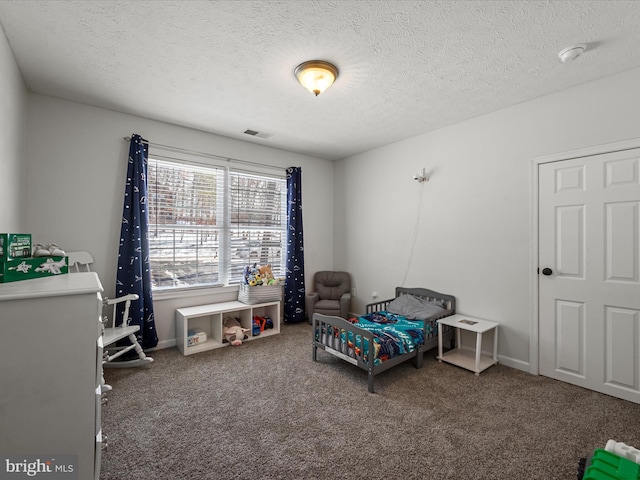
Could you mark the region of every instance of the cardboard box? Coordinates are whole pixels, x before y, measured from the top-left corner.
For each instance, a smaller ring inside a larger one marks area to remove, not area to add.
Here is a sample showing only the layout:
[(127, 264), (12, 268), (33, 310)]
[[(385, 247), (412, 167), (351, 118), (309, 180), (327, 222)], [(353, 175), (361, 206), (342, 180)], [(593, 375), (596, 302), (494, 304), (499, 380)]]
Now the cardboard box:
[(0, 233), (0, 261), (5, 261), (20, 258), (31, 257), (31, 244), (32, 238), (30, 234), (4, 233)]
[(55, 256), (57, 257), (38, 257), (20, 258), (4, 261), (0, 261), (0, 283), (5, 283), (29, 279), (40, 278), (54, 276), (68, 273), (68, 257)]
[(187, 346), (192, 346), (199, 345), (205, 343), (207, 339), (207, 336), (203, 329), (198, 328), (193, 329), (189, 329), (188, 331)]

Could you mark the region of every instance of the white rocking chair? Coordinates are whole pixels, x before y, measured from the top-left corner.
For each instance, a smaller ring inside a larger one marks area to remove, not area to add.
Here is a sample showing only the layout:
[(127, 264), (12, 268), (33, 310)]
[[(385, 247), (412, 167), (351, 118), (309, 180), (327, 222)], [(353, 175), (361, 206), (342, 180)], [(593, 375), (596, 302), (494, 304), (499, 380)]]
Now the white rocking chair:
[[(103, 316), (102, 327), (102, 341), (104, 350), (103, 361), (103, 367), (134, 367), (152, 363), (154, 359), (146, 355), (137, 340), (136, 334), (141, 328), (137, 325), (128, 325), (130, 302), (139, 298), (137, 294), (129, 294), (124, 296), (113, 299), (103, 298), (103, 307), (113, 306), (112, 325), (108, 326), (109, 321), (107, 316)], [(94, 259), (90, 253), (82, 251), (68, 253), (69, 263), (69, 272), (91, 271), (90, 265), (94, 263)], [(120, 326), (116, 326), (116, 313), (117, 305), (124, 302), (123, 320)], [(118, 358), (134, 348), (139, 358), (114, 362)], [(127, 337), (132, 344), (124, 347), (116, 346), (116, 342)]]

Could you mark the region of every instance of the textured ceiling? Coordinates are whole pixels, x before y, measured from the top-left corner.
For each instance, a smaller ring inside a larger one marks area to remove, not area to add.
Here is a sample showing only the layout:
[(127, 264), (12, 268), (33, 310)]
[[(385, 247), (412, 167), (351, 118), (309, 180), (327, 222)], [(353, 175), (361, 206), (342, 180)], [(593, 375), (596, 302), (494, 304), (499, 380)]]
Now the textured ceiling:
[[(125, 112), (323, 158), (338, 159), (561, 90), (585, 82), (640, 66), (640, 1), (242, 1), (0, 0), (0, 21), (30, 91)], [(331, 60), (341, 70), (336, 84), (317, 98), (298, 84), (292, 72), (299, 63), (313, 59)], [(571, 64), (561, 64), (556, 55), (563, 47), (586, 42), (588, 50)], [(246, 129), (273, 134), (269, 139), (255, 138), (242, 133)]]

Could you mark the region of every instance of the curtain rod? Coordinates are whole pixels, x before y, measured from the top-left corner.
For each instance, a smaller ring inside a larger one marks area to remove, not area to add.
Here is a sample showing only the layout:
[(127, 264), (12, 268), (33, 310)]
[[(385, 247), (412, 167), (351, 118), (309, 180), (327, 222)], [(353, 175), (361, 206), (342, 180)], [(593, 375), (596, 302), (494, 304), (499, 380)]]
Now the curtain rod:
[[(223, 160), (232, 163), (237, 163), (272, 169), (281, 171), (285, 171), (286, 167), (280, 167), (253, 162), (229, 157), (225, 157), (203, 152), (187, 149), (160, 144), (150, 142), (147, 140), (141, 137), (142, 140), (150, 145), (181, 153), (202, 156), (212, 158), (218, 160)], [(127, 136), (122, 138), (127, 142), (131, 142), (131, 137)]]

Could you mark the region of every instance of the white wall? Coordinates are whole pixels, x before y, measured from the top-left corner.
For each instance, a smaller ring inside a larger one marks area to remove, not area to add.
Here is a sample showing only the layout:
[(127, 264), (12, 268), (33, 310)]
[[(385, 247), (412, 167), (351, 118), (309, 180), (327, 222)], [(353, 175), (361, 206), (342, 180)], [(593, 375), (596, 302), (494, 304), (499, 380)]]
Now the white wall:
[(27, 233), (26, 211), (27, 193), (25, 142), (26, 124), (26, 110), (27, 92), (23, 80), (3, 31), (0, 28), (0, 96), (0, 232), (7, 233)]
[[(333, 268), (333, 162), (310, 157), (134, 116), (30, 93), (28, 113), (28, 175), (29, 191), (27, 233), (32, 233), (35, 242), (56, 243), (68, 251), (89, 250), (96, 258), (96, 268), (108, 296), (113, 295), (114, 290), (123, 196), (129, 145), (122, 138), (136, 133), (153, 143), (167, 145), (274, 166), (302, 166), (306, 267), (305, 272), (308, 280), (316, 270)], [(207, 290), (196, 296), (170, 298), (154, 295), (154, 306), (160, 346), (172, 346), (175, 340), (175, 308), (234, 298), (236, 291), (227, 289), (215, 289), (222, 297), (214, 296), (214, 290)]]
[[(531, 287), (537, 277), (531, 270), (532, 221), (531, 217), (532, 159), (541, 155), (640, 137), (640, 69), (603, 79), (342, 160), (335, 166), (335, 267), (352, 273), (358, 294), (351, 308), (361, 312), (375, 290), (384, 298), (390, 298), (406, 274), (405, 286), (424, 287), (457, 296), (459, 313), (500, 322), (499, 355), (502, 362), (525, 370), (529, 369), (529, 343), (532, 308)], [(421, 184), (411, 178), (425, 166), (431, 174), (431, 181)], [(414, 256), (410, 266), (409, 259), (416, 225), (418, 225)], [(423, 195), (419, 222), (418, 209), (421, 188)]]

